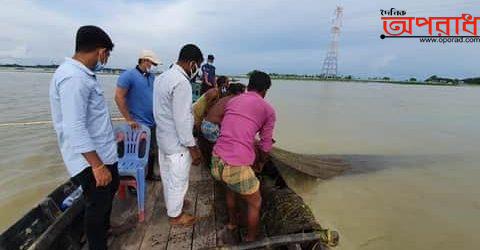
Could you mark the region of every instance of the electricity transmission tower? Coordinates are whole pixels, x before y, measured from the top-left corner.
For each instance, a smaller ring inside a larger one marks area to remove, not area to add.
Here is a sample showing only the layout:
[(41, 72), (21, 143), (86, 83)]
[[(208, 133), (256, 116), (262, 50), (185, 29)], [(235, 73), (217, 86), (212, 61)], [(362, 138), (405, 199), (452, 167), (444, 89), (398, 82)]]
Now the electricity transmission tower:
[(337, 63), (338, 55), (338, 48), (340, 31), (342, 26), (343, 11), (343, 7), (337, 6), (333, 16), (332, 22), (331, 35), (331, 41), (330, 46), (323, 63), (322, 72), (322, 76), (326, 78), (333, 78), (337, 76), (338, 62)]

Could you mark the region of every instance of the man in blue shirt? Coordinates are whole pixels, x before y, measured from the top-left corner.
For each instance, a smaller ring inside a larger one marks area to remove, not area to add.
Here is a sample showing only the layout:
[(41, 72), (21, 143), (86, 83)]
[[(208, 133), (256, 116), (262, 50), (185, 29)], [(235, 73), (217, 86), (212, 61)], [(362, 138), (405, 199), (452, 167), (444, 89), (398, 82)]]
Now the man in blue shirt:
[(85, 229), (90, 250), (107, 250), (107, 231), (110, 227), (110, 216), (113, 199), (119, 184), (119, 179), (117, 165), (117, 149), (111, 119), (105, 99), (103, 89), (97, 79), (95, 72), (102, 69), (106, 63), (114, 46), (109, 36), (101, 29), (95, 26), (82, 26), (77, 32), (75, 53), (72, 58), (66, 58), (65, 62), (55, 71), (50, 86), (49, 93), (52, 118), (62, 156), (69, 174), (73, 182), (82, 187), (86, 203), (85, 212)]
[(147, 167), (147, 180), (160, 180), (160, 176), (155, 176), (153, 167), (156, 159), (157, 146), (155, 132), (155, 123), (153, 115), (153, 84), (155, 79), (155, 75), (152, 71), (153, 67), (161, 63), (155, 54), (155, 53), (149, 50), (143, 50), (140, 55), (138, 61), (138, 65), (134, 68), (126, 71), (121, 74), (118, 80), (115, 95), (115, 101), (117, 104), (119, 110), (126, 120), (129, 125), (133, 128), (138, 128), (139, 124), (143, 124), (149, 127), (151, 131), (151, 143), (149, 161)]
[(207, 90), (216, 86), (215, 66), (213, 66), (214, 58), (214, 56), (210, 54), (207, 58), (207, 63), (206, 63), (201, 67), (202, 73), (202, 80), (201, 95), (207, 91)]

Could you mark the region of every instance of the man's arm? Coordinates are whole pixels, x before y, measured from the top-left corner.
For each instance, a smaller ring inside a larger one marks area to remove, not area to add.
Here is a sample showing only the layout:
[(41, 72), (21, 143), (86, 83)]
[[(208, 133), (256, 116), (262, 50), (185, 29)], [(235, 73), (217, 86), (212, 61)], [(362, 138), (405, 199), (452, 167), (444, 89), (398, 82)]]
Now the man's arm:
[(201, 68), (203, 78), (203, 82), (207, 84), (209, 86), (213, 86), (208, 80), (208, 75), (209, 75), (208, 71), (206, 67), (206, 64), (204, 64)]
[(126, 96), (128, 93), (128, 89), (127, 89), (120, 87), (116, 87), (115, 94), (115, 101), (120, 112), (130, 126), (135, 129), (139, 127), (138, 123), (133, 120), (130, 115), (127, 104), (126, 100)]
[(181, 83), (174, 87), (173, 92), (172, 105), (173, 103), (173, 117), (175, 125), (177, 135), (182, 145), (188, 148), (192, 156), (193, 164), (197, 166), (200, 162), (200, 154), (193, 135), (193, 116), (191, 110), (191, 105), (192, 95), (191, 90), (187, 84)]
[(210, 84), (215, 87), (215, 88), (219, 86), (217, 86), (216, 78), (216, 74), (215, 70), (216, 70), (215, 66), (212, 66), (212, 70), (211, 74), (213, 75), (213, 78), (212, 78), (214, 82)]
[(271, 150), (274, 142), (273, 138), (273, 132), (276, 118), (274, 112), (268, 116), (266, 121), (264, 125), (260, 131), (260, 140), (255, 148), (256, 157), (255, 162), (252, 167), (255, 172), (261, 172), (264, 166), (269, 159), (269, 153)]
[(259, 146), (262, 152), (270, 152), (272, 148), (273, 144), (273, 133), (276, 120), (276, 115), (274, 111), (272, 111), (267, 117), (265, 122), (260, 131), (260, 141)]
[(128, 77), (127, 72), (124, 72), (119, 78), (117, 84), (117, 86), (115, 92), (115, 101), (120, 112), (130, 126), (134, 129), (138, 128), (139, 126), (131, 117), (129, 112), (127, 103), (126, 98), (127, 95), (130, 87), (130, 80)]
[(111, 180), (111, 173), (106, 169), (97, 153), (86, 126), (86, 119), (88, 100), (91, 91), (91, 88), (79, 78), (69, 78), (60, 83), (59, 87), (59, 91), (62, 115), (63, 117), (63, 124), (62, 124), (65, 135), (68, 139), (73, 151), (78, 154), (82, 154), (88, 163), (92, 168), (97, 186), (106, 186)]

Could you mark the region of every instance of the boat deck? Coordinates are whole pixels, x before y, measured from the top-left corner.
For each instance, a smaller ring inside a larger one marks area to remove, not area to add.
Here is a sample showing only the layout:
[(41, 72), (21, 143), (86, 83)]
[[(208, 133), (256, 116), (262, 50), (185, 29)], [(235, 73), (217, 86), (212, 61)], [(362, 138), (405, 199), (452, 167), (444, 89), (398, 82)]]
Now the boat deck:
[[(207, 249), (225, 245), (224, 239), (234, 239), (233, 235), (225, 235), (229, 232), (224, 228), (227, 218), (223, 187), (216, 185), (209, 172), (204, 166), (192, 166), (190, 174), (190, 182), (188, 191), (185, 198), (191, 202), (190, 206), (186, 211), (199, 217), (200, 219), (194, 226), (188, 227), (169, 226), (164, 200), (162, 182), (148, 182), (147, 186), (145, 222), (137, 224), (136, 228), (121, 235), (113, 238), (109, 241), (110, 249), (140, 250), (157, 249)], [(137, 207), (136, 197), (127, 193), (127, 198), (124, 200), (120, 200), (116, 196), (113, 207), (112, 224), (117, 224), (136, 218), (137, 214)]]

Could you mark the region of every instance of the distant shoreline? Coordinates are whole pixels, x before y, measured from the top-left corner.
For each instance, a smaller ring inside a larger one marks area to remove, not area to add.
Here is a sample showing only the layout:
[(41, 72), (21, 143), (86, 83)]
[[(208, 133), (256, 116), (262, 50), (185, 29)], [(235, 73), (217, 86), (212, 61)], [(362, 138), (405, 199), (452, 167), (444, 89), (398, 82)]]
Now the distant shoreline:
[[(0, 67), (0, 72), (22, 73), (48, 73), (52, 74), (54, 73), (56, 69), (46, 68), (28, 68), (18, 69), (10, 67)], [(99, 75), (120, 75), (120, 73), (100, 72)]]
[[(376, 83), (391, 84), (406, 85), (429, 86), (478, 86), (478, 84), (473, 84), (465, 83), (457, 84), (437, 82), (413, 81), (384, 80), (380, 79), (348, 79), (340, 78), (336, 79), (330, 78), (310, 77), (292, 76), (285, 77), (283, 76), (271, 76), (272, 79), (277, 80), (288, 80), (326, 82), (347, 82), (370, 83)], [(55, 68), (25, 68), (1, 67), (0, 65), (0, 72), (25, 73), (49, 73), (51, 74), (55, 72)], [(244, 75), (235, 75), (231, 76), (228, 76), (234, 79), (248, 79), (248, 76)], [(104, 72), (100, 72), (99, 75), (120, 75), (120, 73)]]
[[(476, 84), (469, 84), (465, 83), (461, 84), (456, 84), (436, 82), (414, 81), (409, 81), (387, 80), (363, 79), (331, 79), (315, 77), (283, 77), (271, 76), (271, 79), (278, 80), (291, 80), (310, 81), (333, 82), (348, 82), (371, 83), (395, 84), (403, 85), (407, 85), (430, 86), (462, 86), (466, 85), (471, 86), (476, 86)], [(248, 76), (230, 76), (235, 79), (239, 78), (244, 79), (248, 79)]]

